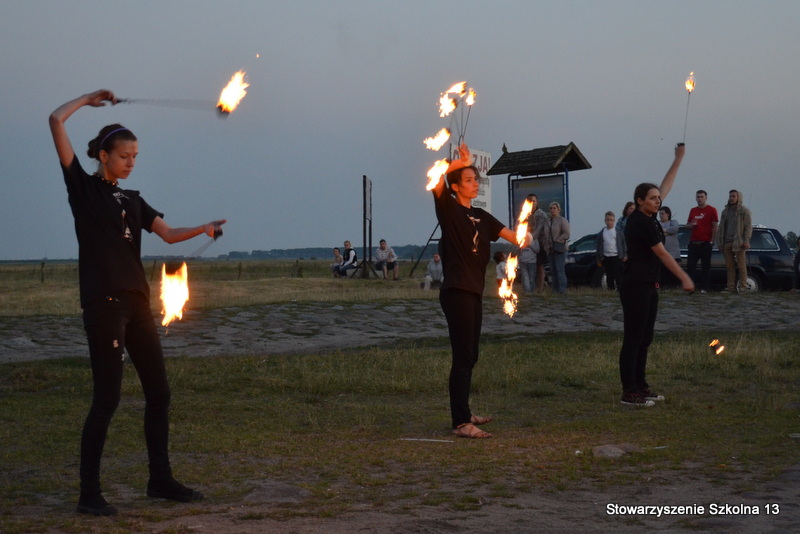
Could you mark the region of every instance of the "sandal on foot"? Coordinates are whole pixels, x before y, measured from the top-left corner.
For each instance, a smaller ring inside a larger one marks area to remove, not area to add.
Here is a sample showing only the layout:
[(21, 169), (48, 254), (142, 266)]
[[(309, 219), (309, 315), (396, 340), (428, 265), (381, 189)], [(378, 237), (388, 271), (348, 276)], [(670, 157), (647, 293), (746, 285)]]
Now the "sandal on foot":
[(473, 425), (479, 425), (486, 424), (490, 423), (493, 419), (493, 418), (489, 416), (489, 417), (482, 416), (472, 415), (470, 421)]
[(479, 439), (483, 439), (492, 437), (492, 435), (480, 429), (472, 423), (465, 423), (458, 426), (453, 430), (453, 434), (459, 437), (468, 438)]

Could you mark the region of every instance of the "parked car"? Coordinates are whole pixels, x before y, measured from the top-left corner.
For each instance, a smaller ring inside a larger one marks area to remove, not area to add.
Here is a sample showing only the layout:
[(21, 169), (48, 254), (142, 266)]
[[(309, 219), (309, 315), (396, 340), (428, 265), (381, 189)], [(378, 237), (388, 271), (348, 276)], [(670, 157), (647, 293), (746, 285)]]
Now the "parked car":
[[(781, 233), (777, 230), (760, 226), (754, 226), (749, 250), (746, 255), (748, 271), (747, 287), (748, 291), (773, 290), (787, 290), (792, 288), (792, 271), (793, 253)], [(588, 285), (594, 287), (605, 287), (605, 273), (596, 264), (596, 234), (589, 234), (577, 240), (569, 246), (565, 269), (569, 284), (575, 285)], [(722, 252), (715, 248), (712, 252), (710, 278), (712, 289), (723, 289), (727, 282), (727, 272)], [(681, 251), (682, 267), (686, 268), (690, 230), (689, 226), (680, 226), (678, 237)], [(698, 272), (702, 266), (698, 263)]]

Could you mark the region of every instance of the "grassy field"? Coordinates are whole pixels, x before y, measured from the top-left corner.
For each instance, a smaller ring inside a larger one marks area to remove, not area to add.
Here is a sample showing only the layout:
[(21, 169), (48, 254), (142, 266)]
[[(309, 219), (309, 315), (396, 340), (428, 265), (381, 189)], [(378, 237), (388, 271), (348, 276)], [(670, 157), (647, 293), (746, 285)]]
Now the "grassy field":
[[(238, 505), (264, 479), (303, 488), (308, 498), (251, 516), (243, 506), (241, 519), (335, 516), (363, 508), (396, 510), (444, 507), (456, 511), (477, 510), (486, 499), (503, 501), (531, 491), (565, 492), (575, 488), (603, 488), (623, 484), (654, 484), (682, 476), (703, 476), (719, 480), (741, 480), (742, 489), (797, 462), (796, 443), (788, 435), (798, 432), (800, 338), (794, 333), (725, 334), (728, 346), (724, 356), (710, 356), (705, 332), (658, 335), (649, 363), (649, 381), (669, 397), (649, 411), (619, 407), (617, 356), (621, 336), (611, 333), (560, 334), (513, 341), (486, 334), (474, 382), (472, 402), (474, 412), (497, 417), (488, 428), (496, 437), (490, 440), (456, 440), (449, 433), (446, 381), (450, 353), (445, 339), (398, 343), (389, 348), (322, 352), (307, 354), (167, 359), (173, 395), (171, 450), (177, 477), (207, 493), (204, 506), (155, 505), (143, 495), (148, 475), (141, 421), (143, 402), (136, 374), (129, 365), (123, 386), (123, 401), (112, 423), (102, 468), (107, 498), (125, 513), (102, 522), (72, 514), (77, 496), (77, 453), (81, 427), (91, 395), (91, 374), (84, 358), (0, 364), (0, 532), (148, 532), (161, 521)], [(391, 282), (335, 281), (321, 277), (304, 283), (312, 288), (308, 298), (326, 299), (331, 287), (339, 300), (343, 284), (353, 283), (351, 299), (367, 298), (363, 283), (374, 283), (386, 300), (407, 290)], [(298, 281), (297, 277), (202, 281), (196, 268), (198, 283), (225, 284), (226, 291), (275, 290)], [(595, 458), (591, 452), (595, 445), (633, 443), (643, 450), (616, 460)], [(40, 281), (17, 281), (15, 310), (23, 314), (25, 298)]]

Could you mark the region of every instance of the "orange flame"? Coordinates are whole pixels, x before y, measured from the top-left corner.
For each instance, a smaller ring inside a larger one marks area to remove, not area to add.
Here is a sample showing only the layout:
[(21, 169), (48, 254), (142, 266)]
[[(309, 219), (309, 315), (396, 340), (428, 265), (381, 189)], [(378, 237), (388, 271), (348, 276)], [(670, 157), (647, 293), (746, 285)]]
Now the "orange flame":
[(689, 76), (686, 80), (685, 85), (686, 90), (690, 93), (694, 90), (695, 84), (695, 82), (693, 76), (694, 72), (691, 72)]
[(438, 151), (447, 141), (450, 137), (451, 133), (449, 129), (443, 128), (435, 135), (437, 136), (427, 138), (423, 141), (427, 148), (431, 150)]
[(463, 81), (464, 82), (459, 82), (455, 84), (445, 92), (445, 94), (450, 93), (457, 94), (461, 96), (465, 95), (467, 82)]
[(245, 89), (250, 85), (244, 81), (245, 71), (239, 71), (234, 74), (229, 82), (222, 91), (220, 97), (217, 107), (221, 113), (230, 113), (235, 109), (246, 94)]
[(176, 319), (182, 319), (183, 308), (189, 297), (188, 282), (188, 270), (185, 261), (180, 268), (173, 274), (167, 274), (166, 269), (166, 264), (162, 265), (161, 297), (164, 317), (162, 321), (162, 326), (168, 326), (170, 322)]
[(476, 97), (476, 93), (474, 89), (470, 88), (470, 89), (465, 99), (465, 102), (467, 106), (472, 106), (475, 102)]
[(528, 225), (527, 221), (532, 211), (533, 204), (530, 200), (526, 200), (521, 209), (518, 218), (519, 225), (518, 223), (516, 234), (516, 239), (519, 246), (522, 246), (527, 234)]
[(503, 302), (504, 312), (512, 318), (517, 308), (518, 297), (513, 291), (513, 283), (516, 277), (517, 259), (513, 254), (510, 254), (506, 261), (506, 276), (502, 281), (498, 293)]
[(718, 339), (714, 339), (709, 345), (709, 347), (713, 348), (714, 347), (718, 347), (715, 349), (715, 354), (718, 355), (720, 354), (724, 351), (725, 347), (724, 345), (720, 345), (720, 341)]
[(427, 191), (433, 190), (438, 184), (444, 174), (445, 174), (450, 163), (447, 159), (437, 160), (427, 173), (429, 181), (426, 187)]

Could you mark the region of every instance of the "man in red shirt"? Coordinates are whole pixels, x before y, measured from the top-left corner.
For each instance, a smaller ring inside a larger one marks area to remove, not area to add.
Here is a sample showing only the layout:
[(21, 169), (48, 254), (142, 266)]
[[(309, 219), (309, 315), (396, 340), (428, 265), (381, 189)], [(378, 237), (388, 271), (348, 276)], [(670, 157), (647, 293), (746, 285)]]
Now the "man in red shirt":
[[(707, 192), (699, 189), (696, 193), (697, 207), (691, 209), (689, 215), (687, 224), (691, 227), (691, 234), (688, 249), (687, 272), (699, 287), (702, 293), (706, 293), (709, 289), (710, 271), (710, 264), (713, 245), (718, 227), (719, 220), (717, 210), (706, 203), (707, 199)], [(701, 263), (701, 275), (699, 283), (695, 275), (696, 266), (699, 259)]]

